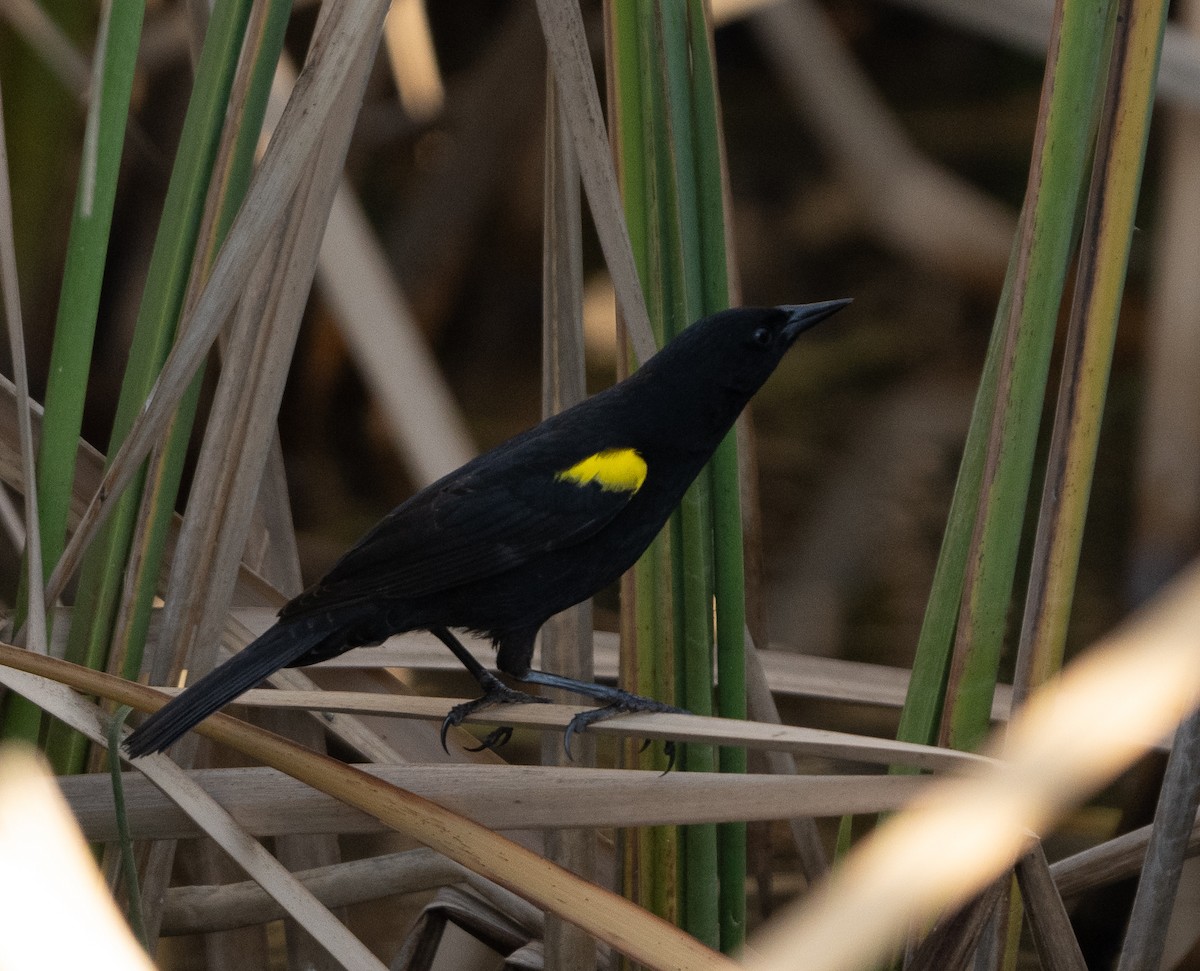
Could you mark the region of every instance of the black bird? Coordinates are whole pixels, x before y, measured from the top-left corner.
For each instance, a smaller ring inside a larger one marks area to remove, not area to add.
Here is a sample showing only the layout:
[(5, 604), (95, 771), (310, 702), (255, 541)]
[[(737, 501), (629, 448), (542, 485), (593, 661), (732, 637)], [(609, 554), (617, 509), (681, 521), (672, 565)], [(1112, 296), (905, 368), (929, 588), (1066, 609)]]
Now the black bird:
[[(283, 607), (276, 624), (234, 657), (207, 674), (150, 717), (129, 738), (125, 748), (132, 758), (164, 749), (200, 721), (281, 667), (311, 664), (407, 631), (425, 628), (441, 639), (483, 687), (483, 697), (454, 707), (443, 724), (442, 735), (475, 710), (497, 704), (543, 700), (506, 686), (471, 656), (448, 629), (465, 629), (489, 637), (498, 650), (497, 668), (521, 682), (561, 688), (593, 698), (605, 706), (576, 716), (567, 734), (617, 711), (676, 710), (667, 705), (613, 688), (530, 669), (536, 632), (549, 617), (585, 599), (627, 571), (653, 540), (749, 400), (765, 382), (800, 333), (846, 307), (848, 299), (797, 306), (731, 309), (702, 319), (686, 329), (629, 378), (500, 445), (425, 488), (391, 512), (338, 561), (325, 578)], [(507, 732), (501, 728), (485, 744), (505, 741)]]

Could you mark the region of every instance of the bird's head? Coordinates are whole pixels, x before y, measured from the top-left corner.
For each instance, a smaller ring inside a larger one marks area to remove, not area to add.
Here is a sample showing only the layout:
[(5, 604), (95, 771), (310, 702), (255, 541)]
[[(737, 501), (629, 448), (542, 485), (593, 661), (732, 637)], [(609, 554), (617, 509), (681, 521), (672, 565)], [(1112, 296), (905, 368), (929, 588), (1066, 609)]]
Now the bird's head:
[(803, 305), (789, 305), (766, 308), (734, 308), (701, 319), (677, 336), (655, 358), (653, 363), (695, 388), (714, 387), (724, 390), (730, 397), (730, 404), (739, 410), (764, 383), (800, 334), (845, 308), (852, 300), (841, 299)]

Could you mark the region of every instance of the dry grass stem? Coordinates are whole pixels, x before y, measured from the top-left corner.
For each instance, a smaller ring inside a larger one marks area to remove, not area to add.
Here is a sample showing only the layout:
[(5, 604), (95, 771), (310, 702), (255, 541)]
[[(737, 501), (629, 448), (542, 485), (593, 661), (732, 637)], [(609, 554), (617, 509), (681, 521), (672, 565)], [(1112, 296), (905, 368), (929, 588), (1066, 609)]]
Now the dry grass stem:
[[(542, 417), (547, 418), (587, 398), (583, 317), (583, 240), (579, 169), (552, 70), (546, 70), (546, 124), (543, 199), (542, 294)], [(567, 677), (589, 681), (594, 680), (593, 623), (592, 602), (588, 600), (550, 618), (541, 630), (540, 641), (545, 667)], [(568, 923), (552, 917), (547, 923), (543, 941), (545, 963), (563, 971), (589, 971), (596, 963), (596, 941)], [(596, 834), (587, 830), (567, 831), (555, 830), (546, 834), (546, 855), (553, 861), (587, 879), (595, 881), (597, 857)], [(547, 765), (566, 765), (571, 760), (553, 736), (542, 737), (541, 762)], [(574, 756), (584, 766), (595, 765), (595, 740), (586, 737), (575, 747)], [(553, 699), (564, 701), (564, 692), (550, 692)]]
[(1030, 851), (1017, 862), (1015, 869), (1025, 910), (1042, 965), (1049, 971), (1088, 971), (1060, 894), (1051, 875), (1045, 854), (1040, 842), (1035, 842)]
[[(768, 683), (762, 660), (762, 653), (755, 648), (752, 637), (747, 629), (745, 658), (746, 670), (747, 712), (755, 720), (772, 724), (781, 724), (781, 718)], [(789, 828), (806, 880), (814, 882), (828, 873), (829, 865), (821, 838), (812, 819), (794, 815), (789, 820)], [(765, 754), (771, 773), (782, 776), (794, 776), (798, 771), (793, 752), (773, 751)]]
[(26, 536), (25, 551), (28, 579), (25, 630), (25, 641), (31, 649), (44, 654), (47, 650), (46, 604), (35, 470), (33, 430), (30, 417), (28, 377), (13, 225), (13, 214), (7, 143), (3, 128), (4, 108), (0, 97), (0, 287), (3, 291), (3, 304), (14, 373), (18, 421)]
[[(906, 805), (929, 784), (928, 777), (815, 775), (803, 776), (747, 775), (736, 778), (706, 773), (658, 773), (633, 770), (513, 766), (436, 765), (366, 765), (361, 771), (410, 791), (496, 830), (628, 827), (789, 818), (794, 815), (825, 817), (893, 811)], [(191, 777), (257, 837), (307, 833), (380, 832), (380, 823), (276, 771), (262, 768), (196, 770)], [(200, 835), (195, 824), (177, 811), (163, 795), (131, 773), (125, 783), (129, 826), (137, 839), (184, 839)], [(63, 778), (62, 787), (89, 840), (112, 841), (116, 836), (111, 788), (104, 773)]]
[(645, 362), (657, 349), (653, 335), (627, 229), (581, 13), (577, 5), (556, 3), (551, 0), (536, 0), (562, 108), (574, 143), (583, 185), (617, 297), (617, 302), (638, 361)]
[[(988, 762), (984, 756), (959, 751), (820, 729), (681, 714), (642, 713), (618, 716), (588, 727), (588, 734), (741, 746), (769, 751), (789, 751), (815, 757), (881, 765), (904, 765), (931, 770), (953, 770)], [(452, 706), (465, 699), (387, 695), (371, 693), (324, 691), (311, 692), (253, 689), (240, 696), (239, 703), (253, 707), (376, 714), (426, 719), (440, 724)], [(562, 730), (585, 706), (539, 704), (506, 707), (502, 712), (483, 710), (469, 716), (465, 723)], [(164, 699), (178, 689), (160, 689)]]
[(1162, 965), (1168, 936), (1168, 928), (1177, 905), (1177, 898), (1188, 845), (1200, 797), (1200, 779), (1197, 775), (1200, 758), (1200, 710), (1193, 713), (1177, 730), (1160, 791), (1153, 824), (1118, 966), (1118, 971), (1133, 971)]
[[(336, 908), (393, 895), (418, 892), (456, 883), (464, 883), (484, 892), (492, 899), (501, 894), (507, 909), (518, 914), (522, 921), (537, 925), (542, 914), (514, 895), (483, 880), (466, 868), (428, 849), (418, 849), (297, 872), (296, 877), (327, 907)], [(164, 907), (163, 934), (174, 935), (229, 929), (271, 921), (283, 916), (279, 905), (252, 880), (240, 883), (209, 886), (178, 887), (170, 890)]]
[[(1051, 864), (1050, 870), (1061, 895), (1068, 899), (1093, 888), (1107, 885), (1136, 874), (1143, 864), (1152, 832), (1152, 826), (1146, 825)], [(1200, 813), (1194, 817), (1186, 854), (1190, 857), (1200, 854)]]
[(915, 950), (911, 960), (905, 965), (905, 971), (966, 971), (974, 966), (977, 948), (992, 922), (998, 906), (1006, 897), (1007, 877), (994, 883), (959, 911), (940, 920)]
[[(860, 704), (896, 709), (902, 707), (910, 673), (903, 668), (794, 653), (781, 647), (756, 652), (771, 693), (778, 696)], [(389, 639), (384, 645), (352, 651), (320, 664), (315, 670), (350, 668), (402, 668), (429, 671), (457, 671), (462, 667), (431, 634), (412, 632)], [(618, 636), (611, 631), (594, 631), (595, 673), (600, 680), (614, 681), (617, 676)], [(238, 610), (234, 616), (250, 630), (260, 634), (274, 619), (273, 614), (261, 609)], [(487, 640), (466, 635), (460, 639), (470, 652), (486, 666), (494, 659), (494, 650)], [(1000, 685), (993, 708), (993, 718), (998, 722), (1008, 719), (1011, 691), (1007, 685)], [(757, 721), (772, 721), (768, 713), (755, 715)], [(534, 666), (542, 666), (541, 655), (535, 651)]]

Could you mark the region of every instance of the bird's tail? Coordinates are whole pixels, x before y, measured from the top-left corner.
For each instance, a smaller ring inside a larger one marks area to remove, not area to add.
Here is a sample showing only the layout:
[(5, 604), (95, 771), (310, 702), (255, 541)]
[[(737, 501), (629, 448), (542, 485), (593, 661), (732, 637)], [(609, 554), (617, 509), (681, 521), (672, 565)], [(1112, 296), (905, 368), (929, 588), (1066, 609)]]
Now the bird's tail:
[(309, 617), (301, 621), (277, 623), (240, 652), (207, 674), (145, 720), (127, 739), (124, 748), (131, 758), (162, 751), (202, 720), (277, 670), (293, 664), (327, 640), (340, 628), (327, 617)]

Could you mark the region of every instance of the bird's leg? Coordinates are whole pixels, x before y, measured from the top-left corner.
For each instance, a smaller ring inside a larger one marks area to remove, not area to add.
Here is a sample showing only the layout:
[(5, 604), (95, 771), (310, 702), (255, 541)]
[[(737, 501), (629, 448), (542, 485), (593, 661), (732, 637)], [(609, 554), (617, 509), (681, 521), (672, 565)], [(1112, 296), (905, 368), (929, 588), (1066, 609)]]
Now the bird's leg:
[[(560, 689), (583, 695), (604, 703), (603, 707), (582, 712), (572, 718), (565, 732), (564, 744), (569, 758), (571, 740), (576, 733), (584, 730), (590, 725), (618, 714), (639, 712), (686, 713), (684, 710), (660, 701), (631, 693), (617, 688), (531, 669), (518, 676), (521, 681)], [(667, 741), (664, 747), (669, 760), (668, 770), (673, 766), (675, 755), (674, 742)]]
[[(447, 628), (430, 628), (430, 632), (445, 644), (479, 684), (484, 693), (480, 698), (454, 706), (443, 721), (440, 733), (441, 745), (448, 752), (446, 737), (450, 727), (459, 725), (472, 713), (490, 707), (506, 704), (531, 703), (546, 703), (548, 699), (536, 696), (508, 687), (482, 665), (477, 660)], [(512, 736), (512, 727), (499, 727), (487, 735), (475, 751), (485, 748), (497, 748), (506, 743)]]

